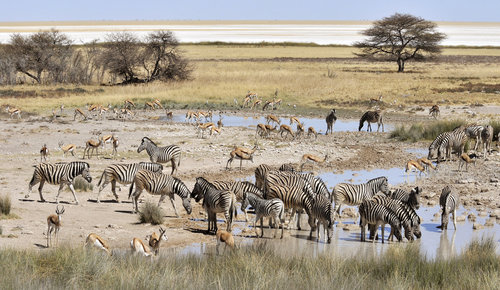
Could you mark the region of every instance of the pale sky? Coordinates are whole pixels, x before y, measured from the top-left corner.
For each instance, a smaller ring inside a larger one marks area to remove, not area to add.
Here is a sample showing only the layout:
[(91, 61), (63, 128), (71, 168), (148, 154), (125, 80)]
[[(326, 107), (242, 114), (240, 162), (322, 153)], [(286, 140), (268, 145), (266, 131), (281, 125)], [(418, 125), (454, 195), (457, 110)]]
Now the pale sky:
[(396, 13), (408, 13), (434, 21), (463, 21), (486, 22), (500, 22), (500, 0), (422, 0), (414, 1), (402, 0), (397, 1), (389, 0), (311, 0), (307, 1), (289, 0), (252, 0), (248, 1), (232, 0), (179, 0), (175, 1), (165, 0), (83, 0), (79, 1), (69, 0), (23, 0), (19, 1), (3, 0), (0, 11), (0, 22), (21, 21), (60, 21), (83, 20), (376, 20)]

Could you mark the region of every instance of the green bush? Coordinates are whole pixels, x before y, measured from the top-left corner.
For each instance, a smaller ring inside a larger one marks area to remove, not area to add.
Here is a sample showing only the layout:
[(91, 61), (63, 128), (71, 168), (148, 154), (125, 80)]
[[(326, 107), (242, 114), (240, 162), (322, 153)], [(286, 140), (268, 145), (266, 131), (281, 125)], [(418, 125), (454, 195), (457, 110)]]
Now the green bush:
[(153, 225), (158, 225), (163, 223), (164, 221), (164, 215), (162, 209), (157, 205), (148, 201), (141, 208), (139, 214), (139, 219), (140, 223), (150, 223)]
[(9, 196), (5, 195), (6, 196), (0, 196), (0, 215), (9, 215), (11, 211), (11, 200)]

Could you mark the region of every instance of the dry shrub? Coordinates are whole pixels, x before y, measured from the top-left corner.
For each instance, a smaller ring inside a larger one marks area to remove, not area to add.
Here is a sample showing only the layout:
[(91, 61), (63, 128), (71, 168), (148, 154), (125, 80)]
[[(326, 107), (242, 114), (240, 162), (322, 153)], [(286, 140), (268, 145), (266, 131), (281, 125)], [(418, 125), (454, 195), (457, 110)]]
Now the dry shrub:
[(158, 225), (163, 223), (164, 219), (164, 215), (162, 209), (157, 205), (148, 201), (142, 206), (140, 211), (139, 214), (139, 219), (140, 223), (150, 223), (153, 225)]
[(6, 196), (0, 196), (0, 215), (9, 215), (11, 210), (11, 200), (9, 196), (5, 195)]

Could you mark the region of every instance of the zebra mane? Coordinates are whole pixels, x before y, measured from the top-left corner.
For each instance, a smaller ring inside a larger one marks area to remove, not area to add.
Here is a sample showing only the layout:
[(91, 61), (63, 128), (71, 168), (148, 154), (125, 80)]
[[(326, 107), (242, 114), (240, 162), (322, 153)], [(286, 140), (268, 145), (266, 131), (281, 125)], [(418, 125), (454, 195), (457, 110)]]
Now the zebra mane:
[(143, 137), (142, 141), (143, 140), (144, 142), (145, 139), (152, 143), (153, 145), (157, 146), (157, 144), (148, 137)]
[(201, 183), (203, 185), (207, 185), (213, 188), (215, 188), (215, 186), (213, 184), (203, 177), (197, 177), (196, 180), (197, 183)]
[(69, 165), (69, 164), (82, 165), (85, 167), (90, 168), (90, 164), (88, 162), (78, 161), (71, 161), (73, 162), (65, 163)]
[(387, 177), (383, 176), (379, 176), (381, 177), (377, 177), (370, 180), (365, 183), (371, 183), (378, 182), (383, 180), (388, 181)]

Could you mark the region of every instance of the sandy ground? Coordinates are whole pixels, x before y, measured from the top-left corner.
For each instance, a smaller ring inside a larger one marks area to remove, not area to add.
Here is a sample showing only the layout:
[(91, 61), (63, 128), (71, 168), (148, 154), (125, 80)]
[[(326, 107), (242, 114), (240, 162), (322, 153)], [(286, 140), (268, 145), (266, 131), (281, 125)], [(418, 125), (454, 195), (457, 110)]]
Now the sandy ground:
[[(149, 160), (146, 152), (136, 153), (142, 137), (147, 136), (162, 145), (177, 144), (182, 147), (183, 153), (178, 176), (192, 190), (196, 176), (202, 176), (214, 180), (231, 180), (252, 175), (256, 166), (263, 163), (276, 166), (290, 162), (297, 164), (303, 153), (312, 153), (321, 156), (328, 152), (330, 157), (328, 163), (314, 169), (321, 172), (338, 172), (349, 169), (354, 170), (403, 167), (406, 161), (420, 156), (408, 149), (427, 148), (428, 142), (410, 144), (389, 139), (389, 133), (337, 132), (328, 136), (320, 135), (317, 140), (311, 139), (284, 141), (276, 136), (269, 139), (258, 139), (259, 149), (255, 155), (253, 164), (244, 160), (242, 171), (238, 171), (239, 161), (233, 162), (233, 170), (225, 171), (225, 165), (232, 147), (236, 145), (251, 148), (255, 141), (255, 129), (224, 127), (220, 137), (203, 139), (197, 138), (194, 127), (184, 123), (169, 123), (152, 119), (144, 114), (132, 120), (74, 121), (70, 116), (51, 122), (42, 117), (32, 116), (23, 120), (11, 120), (2, 114), (1, 127), (0, 183), (3, 187), (2, 193), (11, 196), (13, 211), (20, 219), (0, 220), (3, 232), (0, 242), (1, 247), (44, 249), (46, 242), (46, 217), (55, 211), (55, 196), (59, 187), (46, 184), (43, 189), (46, 202), (40, 203), (36, 185), (30, 198), (24, 199), (33, 171), (33, 166), (40, 161), (39, 150), (45, 142), (51, 151), (50, 162), (82, 160), (84, 142), (93, 136), (92, 132), (97, 130), (105, 134), (115, 133), (120, 139), (118, 159), (110, 159), (111, 148), (108, 144), (99, 160), (94, 157), (90, 160), (94, 188), (92, 192), (76, 192), (80, 203), (76, 206), (68, 189), (61, 194), (60, 200), (66, 209), (60, 234), (60, 243), (68, 243), (75, 246), (82, 245), (87, 235), (93, 231), (108, 240), (113, 248), (127, 248), (132, 237), (144, 238), (159, 227), (146, 224), (139, 224), (137, 215), (131, 213), (132, 205), (127, 199), (129, 186), (123, 186), (119, 194), (121, 203), (114, 202), (109, 184), (104, 190), (101, 198), (104, 202), (99, 204), (95, 202), (98, 190), (97, 183), (105, 167), (114, 163), (129, 163)], [(485, 159), (480, 160), (466, 172), (457, 172), (457, 161), (443, 164), (427, 178), (421, 178), (416, 183), (424, 188), (422, 204), (435, 205), (444, 186), (450, 184), (460, 193), (464, 205), (474, 207), (480, 211), (493, 212), (500, 210), (499, 164), (500, 158), (497, 151)], [(214, 236), (203, 234), (207, 227), (201, 205), (194, 205), (192, 216), (187, 216), (177, 196), (176, 201), (181, 217), (177, 219), (168, 200), (162, 206), (167, 216), (165, 225), (169, 239), (163, 247), (180, 247), (196, 242), (214, 242)], [(77, 144), (77, 157), (64, 157), (58, 147), (58, 141)], [(426, 119), (426, 112), (417, 112), (413, 114), (398, 114), (390, 119), (395, 122)], [(467, 110), (471, 108), (442, 109), (444, 115)], [(143, 192), (143, 199), (157, 202), (159, 197)], [(236, 223), (235, 228), (242, 228), (244, 223)], [(165, 168), (164, 173), (170, 173), (170, 168)], [(243, 217), (239, 215), (238, 220), (243, 222)], [(491, 111), (483, 107), (487, 114)], [(407, 189), (416, 184), (408, 184)]]

